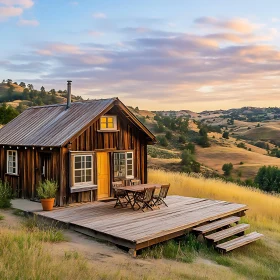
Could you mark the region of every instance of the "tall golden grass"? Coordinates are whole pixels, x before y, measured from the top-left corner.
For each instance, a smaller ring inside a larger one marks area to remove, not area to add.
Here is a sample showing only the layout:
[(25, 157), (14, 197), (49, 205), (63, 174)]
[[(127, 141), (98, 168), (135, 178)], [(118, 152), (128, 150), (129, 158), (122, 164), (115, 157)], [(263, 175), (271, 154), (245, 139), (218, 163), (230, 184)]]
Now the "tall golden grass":
[(169, 194), (203, 198), (215, 199), (244, 204), (248, 205), (249, 209), (246, 214), (249, 223), (254, 227), (273, 231), (280, 232), (280, 197), (264, 193), (259, 190), (240, 186), (232, 183), (227, 183), (218, 179), (206, 179), (201, 176), (196, 177), (182, 173), (172, 172), (168, 172), (160, 170), (149, 170), (149, 182), (160, 183), (171, 183), (170, 192)]

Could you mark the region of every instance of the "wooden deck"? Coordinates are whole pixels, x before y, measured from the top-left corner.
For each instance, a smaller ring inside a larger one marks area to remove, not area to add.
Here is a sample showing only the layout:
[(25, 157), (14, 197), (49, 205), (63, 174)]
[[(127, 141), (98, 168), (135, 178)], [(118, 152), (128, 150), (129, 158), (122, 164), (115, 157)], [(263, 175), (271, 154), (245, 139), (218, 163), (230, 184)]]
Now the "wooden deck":
[(237, 215), (242, 216), (247, 209), (247, 205), (226, 202), (222, 201), (178, 196), (169, 196), (165, 199), (169, 207), (162, 206), (161, 208), (146, 212), (138, 211), (134, 211), (129, 208), (113, 208), (115, 202), (97, 202), (68, 207), (60, 208), (50, 212), (35, 212), (38, 216), (45, 217), (67, 224), (69, 228), (96, 238), (114, 243), (134, 250), (138, 250), (175, 237), (183, 235), (188, 232), (192, 231), (193, 227), (204, 224), (204, 223), (233, 215)]

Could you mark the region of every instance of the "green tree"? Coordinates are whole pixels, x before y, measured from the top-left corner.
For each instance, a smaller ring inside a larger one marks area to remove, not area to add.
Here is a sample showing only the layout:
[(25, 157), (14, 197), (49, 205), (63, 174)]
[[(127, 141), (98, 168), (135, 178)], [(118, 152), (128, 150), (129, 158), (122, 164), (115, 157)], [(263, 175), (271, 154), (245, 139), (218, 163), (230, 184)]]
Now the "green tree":
[(172, 135), (171, 131), (167, 131), (165, 135), (165, 137), (169, 140), (171, 140), (172, 136)]
[(181, 155), (181, 159), (182, 171), (187, 173), (194, 172), (199, 173), (200, 171), (200, 163), (196, 162), (194, 156), (189, 150), (184, 150)]
[(26, 86), (27, 85), (23, 82), (20, 82), (19, 86), (25, 88)]
[(223, 138), (228, 139), (229, 139), (229, 132), (228, 131), (224, 131), (222, 135)]
[(5, 103), (3, 103), (0, 107), (0, 124), (6, 124), (13, 119), (19, 114), (17, 111), (17, 110), (10, 106), (6, 106), (8, 105)]
[(189, 142), (185, 147), (185, 149), (189, 150), (191, 154), (195, 154), (195, 145), (193, 143)]
[(280, 170), (275, 166), (264, 166), (260, 168), (256, 176), (254, 181), (259, 187), (261, 189), (268, 192), (280, 192)]
[(186, 143), (186, 137), (184, 135), (180, 135), (178, 139), (178, 142), (184, 144)]
[(158, 136), (157, 138), (159, 142), (160, 145), (164, 147), (167, 147), (168, 146), (168, 142), (165, 136)]
[(224, 170), (224, 175), (227, 176), (229, 176), (230, 175), (232, 170), (233, 170), (233, 166), (232, 163), (225, 163), (222, 167), (223, 172)]
[(203, 147), (209, 147), (210, 145), (210, 143), (208, 137), (207, 128), (203, 127), (201, 127), (199, 131), (200, 138), (199, 136), (198, 140), (198, 144)]

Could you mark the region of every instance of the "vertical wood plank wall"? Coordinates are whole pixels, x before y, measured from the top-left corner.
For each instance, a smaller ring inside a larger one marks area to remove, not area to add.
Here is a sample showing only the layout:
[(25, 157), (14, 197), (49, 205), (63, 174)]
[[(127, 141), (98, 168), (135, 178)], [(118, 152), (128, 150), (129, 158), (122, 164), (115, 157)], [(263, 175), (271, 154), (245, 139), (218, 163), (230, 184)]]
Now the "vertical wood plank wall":
[[(16, 197), (23, 198), (36, 198), (36, 188), (38, 184), (41, 180), (41, 172), (42, 174), (41, 165), (40, 154), (47, 153), (38, 148), (27, 147), (27, 149), (24, 147), (19, 147), (19, 148), (11, 146), (11, 148), (6, 148), (0, 147), (0, 179), (4, 181), (8, 181), (10, 184)], [(50, 155), (50, 161), (48, 165), (46, 177), (48, 179), (59, 181), (60, 171), (59, 156), (59, 152), (58, 148), (48, 152)], [(18, 175), (11, 175), (7, 174), (7, 166), (6, 168), (7, 160), (7, 150), (16, 150), (18, 154)]]
[[(141, 179), (143, 183), (147, 183), (147, 158), (146, 154), (147, 150), (147, 145), (146, 134), (141, 131), (131, 122), (123, 114), (118, 108), (114, 107), (106, 115), (117, 115), (117, 124), (118, 132), (99, 132), (100, 126), (99, 120), (85, 130), (81, 135), (71, 140), (71, 151), (93, 151), (98, 152), (98, 150), (111, 152), (110, 153), (112, 157), (113, 151), (124, 150), (134, 150), (134, 176)], [(88, 201), (90, 197), (90, 192), (85, 192), (80, 194), (74, 194), (70, 195), (70, 200), (73, 202)], [(111, 173), (111, 178), (113, 178), (113, 160), (111, 159), (110, 163)], [(94, 183), (97, 184), (97, 179), (95, 175)]]

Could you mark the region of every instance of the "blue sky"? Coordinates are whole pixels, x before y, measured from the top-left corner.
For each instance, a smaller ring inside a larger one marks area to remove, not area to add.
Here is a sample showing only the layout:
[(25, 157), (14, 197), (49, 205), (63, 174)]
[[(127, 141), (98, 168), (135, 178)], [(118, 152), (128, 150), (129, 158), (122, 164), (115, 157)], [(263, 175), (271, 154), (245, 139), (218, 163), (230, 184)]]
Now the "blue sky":
[(279, 10), (280, 6), (279, 1), (181, 1), (177, 0), (147, 1), (108, 1), (0, 0), (0, 30), (2, 37), (0, 48), (0, 78), (5, 79), (10, 78), (18, 82), (23, 81), (34, 84), (38, 89), (43, 85), (48, 89), (66, 89), (66, 79), (73, 79), (73, 93), (88, 98), (102, 98), (117, 96), (126, 104), (152, 110), (188, 109), (196, 111), (245, 106), (280, 106), (280, 68), (279, 33), (280, 21)]

